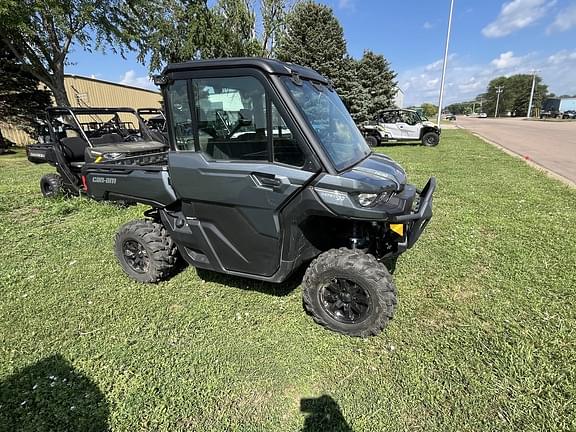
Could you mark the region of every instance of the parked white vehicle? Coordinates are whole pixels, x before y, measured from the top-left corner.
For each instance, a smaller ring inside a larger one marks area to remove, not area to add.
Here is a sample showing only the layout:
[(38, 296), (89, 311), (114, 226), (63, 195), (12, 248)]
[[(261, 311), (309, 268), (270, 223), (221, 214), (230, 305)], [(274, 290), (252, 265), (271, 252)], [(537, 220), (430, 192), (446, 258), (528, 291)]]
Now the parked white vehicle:
[(374, 121), (363, 124), (359, 127), (365, 138), (367, 143), (372, 147), (380, 145), (386, 142), (413, 141), (421, 141), (424, 146), (436, 146), (439, 142), (441, 129), (433, 123), (422, 117), (415, 110), (399, 109), (391, 109), (380, 112)]

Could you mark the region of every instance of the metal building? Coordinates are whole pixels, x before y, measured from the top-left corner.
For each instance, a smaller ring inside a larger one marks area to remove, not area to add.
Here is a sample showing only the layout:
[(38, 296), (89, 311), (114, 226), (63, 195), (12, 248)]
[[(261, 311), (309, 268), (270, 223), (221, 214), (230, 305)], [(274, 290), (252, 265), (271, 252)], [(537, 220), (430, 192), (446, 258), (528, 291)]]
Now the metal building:
[[(162, 99), (160, 92), (122, 84), (110, 82), (93, 78), (75, 75), (66, 75), (64, 84), (71, 105), (75, 107), (118, 107), (145, 108), (160, 108)], [(34, 138), (30, 136), (15, 125), (0, 122), (0, 126), (4, 138), (9, 140), (19, 145), (25, 145), (33, 142)]]

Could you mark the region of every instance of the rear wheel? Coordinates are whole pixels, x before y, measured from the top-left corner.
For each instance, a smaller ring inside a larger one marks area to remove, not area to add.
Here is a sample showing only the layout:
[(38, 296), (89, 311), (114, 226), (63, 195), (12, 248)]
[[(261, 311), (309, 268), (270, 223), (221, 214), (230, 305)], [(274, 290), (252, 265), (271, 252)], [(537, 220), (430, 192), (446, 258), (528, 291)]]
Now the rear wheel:
[(143, 283), (156, 283), (169, 277), (175, 269), (179, 260), (179, 254), (175, 244), (162, 224), (146, 220), (131, 221), (120, 228), (116, 236), (115, 254), (123, 270), (132, 278)]
[(57, 174), (51, 173), (43, 175), (40, 181), (40, 187), (42, 194), (45, 198), (54, 198), (59, 197), (64, 195), (64, 193), (62, 177)]
[(377, 147), (379, 143), (378, 144), (378, 139), (374, 136), (370, 135), (365, 138), (367, 144), (371, 147)]
[(423, 135), (422, 140), (422, 144), (425, 146), (430, 146), (428, 147), (436, 146), (439, 142), (439, 135), (435, 132), (428, 132)]
[(378, 334), (384, 329), (393, 315), (396, 299), (396, 289), (391, 276), (386, 267), (373, 256), (356, 250), (342, 248), (327, 251), (314, 260), (306, 271), (303, 282), (303, 302), (305, 310), (312, 316), (315, 322), (331, 330), (351, 336), (365, 337)]

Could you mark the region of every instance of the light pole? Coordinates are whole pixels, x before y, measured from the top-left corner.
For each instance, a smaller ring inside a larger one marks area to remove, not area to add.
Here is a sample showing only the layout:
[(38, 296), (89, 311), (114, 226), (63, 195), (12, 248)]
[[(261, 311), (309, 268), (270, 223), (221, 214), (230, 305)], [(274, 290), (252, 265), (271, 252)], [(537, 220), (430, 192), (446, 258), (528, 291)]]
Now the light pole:
[(498, 86), (496, 90), (497, 95), (497, 99), (495, 111), (494, 117), (496, 118), (498, 114), (498, 109), (500, 96), (503, 91), (504, 87), (502, 86)]
[(532, 72), (533, 72), (533, 76), (531, 92), (529, 103), (528, 111), (527, 113), (527, 117), (530, 118), (531, 116), (533, 101), (534, 94), (535, 88), (535, 82), (537, 70), (534, 69)]
[(451, 0), (446, 40), (444, 57), (442, 73), (441, 82), (438, 110), (437, 124), (440, 128), (441, 114), (442, 110), (443, 98), (445, 79), (446, 70), (448, 58), (449, 46), (451, 30), (452, 16), (453, 14), (454, 0)]

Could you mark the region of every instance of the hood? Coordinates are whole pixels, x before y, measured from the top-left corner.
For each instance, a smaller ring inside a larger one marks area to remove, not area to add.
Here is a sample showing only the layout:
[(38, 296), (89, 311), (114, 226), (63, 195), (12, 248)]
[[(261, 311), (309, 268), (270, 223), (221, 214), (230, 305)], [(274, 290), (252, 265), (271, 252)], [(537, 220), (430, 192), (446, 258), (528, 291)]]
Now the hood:
[(391, 181), (396, 184), (395, 191), (401, 191), (406, 182), (406, 175), (404, 170), (400, 165), (390, 158), (381, 154), (374, 153), (346, 172), (342, 174), (342, 177), (356, 180), (377, 188), (382, 187), (387, 188)]
[(437, 128), (437, 124), (434, 123), (430, 121), (424, 121), (421, 123), (425, 126), (436, 128)]
[(381, 154), (373, 153), (370, 156), (348, 170), (338, 175), (323, 175), (316, 184), (317, 187), (339, 190), (349, 192), (372, 193), (379, 193), (385, 190), (392, 190), (399, 192), (403, 190), (407, 180), (404, 169), (397, 163), (390, 158)]

